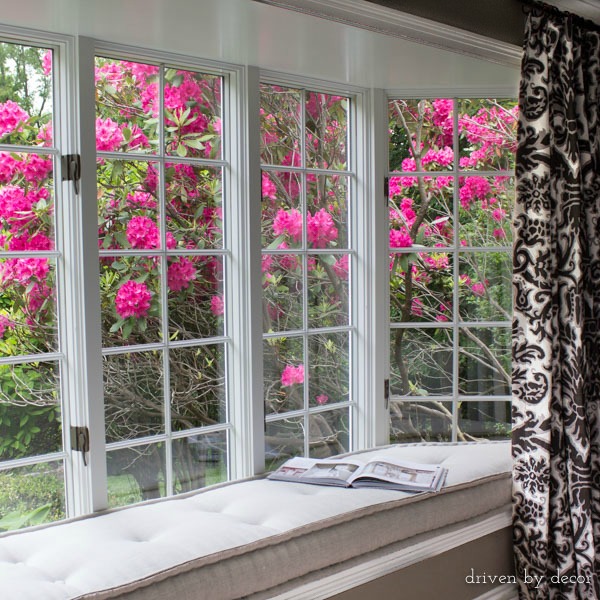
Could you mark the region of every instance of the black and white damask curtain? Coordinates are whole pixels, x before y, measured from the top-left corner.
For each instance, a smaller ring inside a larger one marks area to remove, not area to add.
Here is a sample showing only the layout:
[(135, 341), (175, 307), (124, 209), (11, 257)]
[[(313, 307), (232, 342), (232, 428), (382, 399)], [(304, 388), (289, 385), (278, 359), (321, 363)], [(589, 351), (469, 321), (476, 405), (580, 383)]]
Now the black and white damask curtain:
[(597, 28), (573, 16), (543, 7), (531, 8), (527, 22), (521, 83), (514, 255), (513, 390), (514, 540), (521, 599), (600, 600), (600, 127), (599, 123), (600, 35)]

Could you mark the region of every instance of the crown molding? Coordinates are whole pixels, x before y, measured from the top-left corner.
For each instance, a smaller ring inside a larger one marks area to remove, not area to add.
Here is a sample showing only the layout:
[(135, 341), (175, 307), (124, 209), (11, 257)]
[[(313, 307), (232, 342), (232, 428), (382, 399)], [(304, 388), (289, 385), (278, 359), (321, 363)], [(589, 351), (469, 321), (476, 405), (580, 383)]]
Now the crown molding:
[(505, 65), (518, 66), (521, 62), (522, 51), (520, 47), (493, 39), (461, 29), (362, 0), (253, 0), (260, 3), (286, 9), (387, 35), (433, 46), (438, 48)]

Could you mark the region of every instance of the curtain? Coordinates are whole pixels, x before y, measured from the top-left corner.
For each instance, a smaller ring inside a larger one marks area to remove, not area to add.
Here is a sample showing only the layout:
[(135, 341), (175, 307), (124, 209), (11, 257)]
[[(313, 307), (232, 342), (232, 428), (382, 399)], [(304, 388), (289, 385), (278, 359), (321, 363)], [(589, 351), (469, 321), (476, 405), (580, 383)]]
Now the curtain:
[(600, 46), (598, 29), (584, 20), (539, 4), (530, 10), (527, 20), (521, 78), (514, 225), (514, 271), (513, 372), (514, 544), (521, 599), (600, 600), (600, 296), (600, 156), (598, 90), (600, 74)]

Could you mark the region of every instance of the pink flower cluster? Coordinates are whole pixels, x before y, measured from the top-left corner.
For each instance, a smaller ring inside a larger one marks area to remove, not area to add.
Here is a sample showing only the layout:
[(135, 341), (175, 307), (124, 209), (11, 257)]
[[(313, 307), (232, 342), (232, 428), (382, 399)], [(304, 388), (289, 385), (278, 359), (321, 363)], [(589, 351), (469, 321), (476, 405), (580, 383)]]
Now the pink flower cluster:
[(301, 364), (297, 366), (287, 365), (282, 372), (281, 378), (281, 382), (282, 386), (290, 386), (296, 384), (300, 384), (304, 383), (304, 365)]
[(30, 118), (28, 113), (18, 104), (11, 100), (9, 100), (3, 103), (0, 103), (0, 138), (15, 131), (22, 131), (24, 125)]
[(132, 248), (143, 249), (151, 249), (160, 247), (160, 232), (157, 225), (151, 218), (144, 216), (136, 216), (131, 218), (127, 225), (126, 234), (127, 239)]
[(100, 151), (117, 151), (120, 147), (124, 140), (124, 136), (118, 123), (109, 118), (104, 119), (100, 118), (96, 118), (96, 148)]
[(149, 310), (151, 305), (152, 294), (145, 283), (141, 283), (131, 280), (129, 280), (120, 287), (115, 298), (115, 308), (118, 315), (124, 319), (131, 317), (140, 318), (147, 316)]
[(188, 288), (190, 283), (196, 276), (196, 270), (191, 260), (185, 257), (180, 257), (169, 265), (167, 273), (167, 281), (169, 289), (175, 292)]
[(224, 314), (224, 303), (223, 296), (219, 295), (211, 296), (211, 311), (214, 316), (220, 316)]
[(490, 184), (487, 178), (476, 176), (471, 176), (464, 179), (459, 191), (460, 202), (462, 207), (467, 210), (470, 208), (472, 203), (477, 199), (484, 200), (490, 191)]
[[(309, 210), (307, 213), (307, 235), (308, 241), (314, 248), (325, 248), (338, 237), (338, 230), (330, 213), (326, 209), (322, 208), (312, 214)], [(276, 236), (286, 235), (290, 237), (292, 241), (297, 243), (301, 239), (302, 233), (302, 215), (299, 210), (293, 208), (288, 211), (281, 209), (278, 210), (273, 222), (273, 231)]]

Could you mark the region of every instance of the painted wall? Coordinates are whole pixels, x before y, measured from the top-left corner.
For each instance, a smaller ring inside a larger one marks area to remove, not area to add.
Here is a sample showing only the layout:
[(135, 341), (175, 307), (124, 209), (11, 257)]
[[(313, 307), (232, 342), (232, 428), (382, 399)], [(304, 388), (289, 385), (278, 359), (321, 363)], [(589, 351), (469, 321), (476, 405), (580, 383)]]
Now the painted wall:
[(84, 35), (107, 41), (180, 53), (202, 58), (216, 59), (238, 64), (249, 64), (278, 71), (364, 86), (403, 90), (448, 88), (454, 89), (473, 89), (479, 87), (504, 88), (517, 92), (519, 74), (517, 67), (500, 65), (429, 46), (245, 0), (0, 0), (0, 23), (74, 35)]

